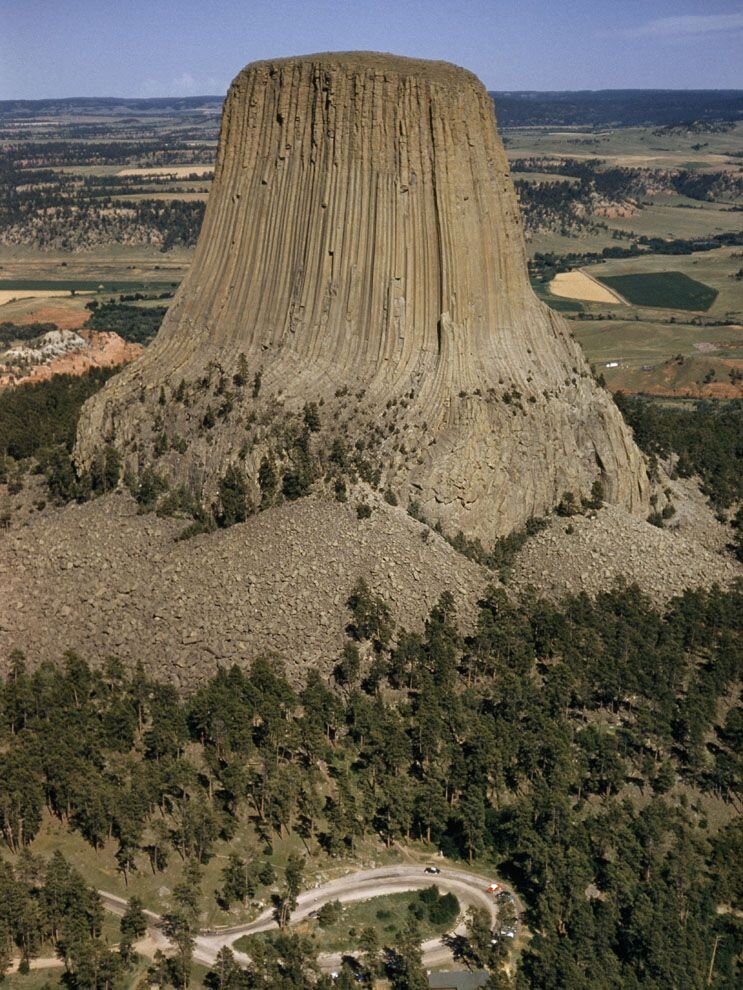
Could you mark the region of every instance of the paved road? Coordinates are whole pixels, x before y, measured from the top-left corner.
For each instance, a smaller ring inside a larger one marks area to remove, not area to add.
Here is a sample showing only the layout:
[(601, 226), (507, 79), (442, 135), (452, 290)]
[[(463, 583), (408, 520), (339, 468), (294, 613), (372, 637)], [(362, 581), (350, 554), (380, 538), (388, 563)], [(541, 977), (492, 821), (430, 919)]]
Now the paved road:
[[(395, 893), (420, 889), (435, 884), (442, 893), (452, 892), (458, 898), (462, 912), (471, 907), (485, 909), (493, 926), (497, 919), (496, 901), (484, 890), (491, 879), (467, 872), (444, 867), (438, 875), (425, 874), (423, 865), (400, 865), (356, 872), (299, 894), (297, 907), (291, 917), (291, 925), (307, 918), (327, 902), (336, 900), (347, 903)], [(232, 946), (242, 936), (269, 930), (276, 927), (272, 909), (268, 909), (252, 922), (229, 928), (202, 932), (196, 939), (194, 959), (210, 966), (223, 946)], [(437, 938), (423, 942), (423, 963), (429, 967), (452, 961), (450, 949)], [(116, 913), (123, 913), (127, 902), (122, 898), (100, 891), (105, 906)], [(341, 956), (328, 954), (319, 959), (324, 970), (338, 969)], [(153, 934), (165, 946), (165, 939), (157, 930), (160, 917), (152, 912), (146, 912)], [(234, 949), (237, 962), (248, 964), (249, 957)], [(461, 921), (455, 932), (463, 933), (464, 927)]]

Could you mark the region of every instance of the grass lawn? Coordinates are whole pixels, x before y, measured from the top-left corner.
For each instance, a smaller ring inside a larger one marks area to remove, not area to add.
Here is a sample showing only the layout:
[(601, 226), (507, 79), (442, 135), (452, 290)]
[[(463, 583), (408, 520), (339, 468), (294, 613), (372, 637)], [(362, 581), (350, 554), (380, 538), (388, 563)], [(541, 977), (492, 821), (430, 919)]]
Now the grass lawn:
[(609, 276), (601, 275), (601, 281), (624, 297), (630, 304), (646, 307), (702, 311), (708, 310), (717, 297), (717, 290), (678, 271), (667, 271), (663, 272)]
[[(376, 929), (381, 944), (394, 946), (407, 921), (412, 917), (416, 918), (422, 941), (445, 933), (454, 927), (456, 916), (448, 916), (446, 921), (438, 922), (432, 921), (421, 898), (421, 891), (410, 891), (372, 898), (368, 900), (344, 904), (339, 919), (323, 929), (316, 919), (303, 923), (314, 936), (318, 952), (335, 952), (352, 951), (358, 948), (358, 939), (364, 928), (371, 927)], [(235, 943), (236, 949), (249, 953), (252, 944), (266, 936), (261, 934), (244, 936)], [(419, 913), (424, 917), (416, 917)]]
[[(728, 165), (728, 156), (739, 149), (743, 125), (739, 123), (734, 129), (723, 133), (671, 133), (655, 134), (655, 127), (598, 128), (586, 131), (556, 127), (527, 127), (507, 130), (507, 154), (513, 170), (518, 172), (518, 159), (542, 155), (569, 158), (602, 158), (611, 166), (618, 165), (632, 167), (718, 169)], [(700, 143), (705, 146), (698, 150), (693, 146)], [(498, 110), (496, 101), (496, 118)]]

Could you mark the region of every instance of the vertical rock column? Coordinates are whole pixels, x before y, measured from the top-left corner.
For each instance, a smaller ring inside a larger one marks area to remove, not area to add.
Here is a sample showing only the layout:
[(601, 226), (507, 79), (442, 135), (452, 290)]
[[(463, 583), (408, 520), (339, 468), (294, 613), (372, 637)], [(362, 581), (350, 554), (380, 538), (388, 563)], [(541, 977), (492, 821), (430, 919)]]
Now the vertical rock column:
[[(566, 490), (585, 494), (600, 477), (609, 499), (636, 510), (644, 507), (647, 481), (640, 456), (610, 398), (596, 385), (565, 323), (536, 299), (530, 287), (517, 203), (488, 93), (473, 75), (454, 66), (370, 53), (340, 53), (253, 63), (237, 76), (225, 102), (215, 178), (194, 261), (153, 345), (87, 404), (80, 422), (76, 452), (80, 466), (88, 466), (103, 443), (113, 443), (136, 472), (153, 462), (154, 433), (178, 434), (180, 448), (159, 459), (160, 473), (208, 498), (228, 465), (239, 458), (251, 479), (273, 441), (268, 421), (295, 416), (308, 401), (323, 407), (319, 444), (330, 445), (337, 434), (365, 443), (384, 484), (419, 502), (429, 517), (488, 541), (552, 507)], [(205, 432), (199, 423), (240, 367), (260, 376), (260, 388), (237, 390), (226, 414)], [(173, 396), (183, 380), (189, 396), (188, 409), (157, 403), (161, 388)]]

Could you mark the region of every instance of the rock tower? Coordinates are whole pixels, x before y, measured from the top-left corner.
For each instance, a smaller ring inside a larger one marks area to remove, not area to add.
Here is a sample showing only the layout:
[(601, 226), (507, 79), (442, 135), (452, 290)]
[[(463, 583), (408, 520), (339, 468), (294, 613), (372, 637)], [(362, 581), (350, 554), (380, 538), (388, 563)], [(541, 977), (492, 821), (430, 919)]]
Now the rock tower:
[(105, 445), (114, 445), (135, 474), (151, 467), (173, 486), (184, 486), (208, 503), (231, 464), (241, 467), (256, 505), (281, 498), (282, 478), (338, 490), (340, 476), (362, 476), (406, 504), (415, 501), (427, 519), (487, 542), (553, 507), (567, 490), (580, 497), (600, 478), (607, 500), (637, 512), (645, 506), (647, 479), (640, 455), (609, 395), (598, 387), (565, 321), (537, 300), (530, 286), (517, 202), (488, 94), (474, 75), (453, 65), (371, 53), (332, 53), (251, 63), (234, 80), (225, 102), (214, 182), (193, 263), (151, 347), (84, 406), (75, 452), (80, 467), (89, 467)]

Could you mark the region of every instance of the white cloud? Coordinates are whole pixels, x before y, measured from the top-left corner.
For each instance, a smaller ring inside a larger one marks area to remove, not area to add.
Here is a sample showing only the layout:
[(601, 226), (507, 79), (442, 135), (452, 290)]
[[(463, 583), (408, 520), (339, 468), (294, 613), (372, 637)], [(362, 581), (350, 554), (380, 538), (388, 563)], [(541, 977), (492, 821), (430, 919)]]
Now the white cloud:
[(677, 39), (690, 38), (718, 32), (729, 32), (743, 29), (743, 12), (728, 14), (674, 16), (656, 19), (636, 27), (617, 32), (626, 37), (652, 37), (666, 39)]

